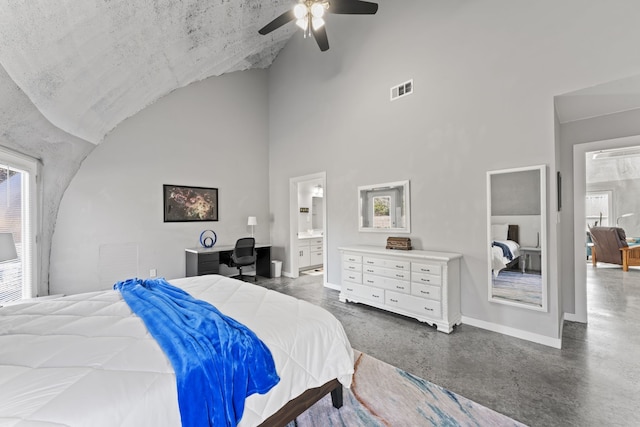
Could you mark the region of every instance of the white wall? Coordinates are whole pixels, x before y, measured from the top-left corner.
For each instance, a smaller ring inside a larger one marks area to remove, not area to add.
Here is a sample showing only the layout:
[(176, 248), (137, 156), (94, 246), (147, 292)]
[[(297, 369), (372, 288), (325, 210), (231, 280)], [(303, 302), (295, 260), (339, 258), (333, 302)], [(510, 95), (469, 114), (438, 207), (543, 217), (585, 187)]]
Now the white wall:
[[(151, 268), (156, 268), (158, 275), (170, 278), (183, 277), (185, 273), (184, 247), (198, 246), (200, 232), (212, 228), (218, 235), (218, 244), (233, 244), (238, 237), (249, 235), (247, 216), (257, 216), (256, 238), (260, 242), (269, 242), (267, 75), (265, 71), (248, 71), (210, 78), (175, 91), (121, 124), (85, 160), (63, 197), (53, 238), (50, 277), (52, 293), (78, 293), (108, 287), (111, 279), (102, 268), (107, 261), (123, 275), (147, 277)], [(162, 184), (172, 184), (219, 188), (219, 221), (199, 223), (163, 223)]]
[[(288, 250), (288, 178), (320, 170), (327, 172), (327, 209), (328, 281), (336, 285), (340, 280), (338, 246), (350, 244), (384, 245), (387, 234), (357, 233), (357, 186), (411, 179), (412, 243), (416, 248), (462, 252), (462, 315), (536, 336), (557, 338), (561, 335), (558, 247), (555, 207), (556, 127), (553, 105), (554, 95), (640, 72), (640, 60), (635, 54), (640, 33), (637, 21), (640, 5), (636, 0), (620, 0), (611, 2), (576, 0), (531, 2), (499, 0), (433, 2), (420, 0), (382, 1), (377, 16), (329, 16), (326, 23), (331, 49), (322, 54), (312, 40), (296, 35), (278, 57), (269, 72), (271, 214), (274, 219), (272, 241)], [(543, 313), (487, 302), (486, 171), (540, 164), (548, 165), (549, 261), (549, 312)], [(389, 87), (414, 78), (415, 94), (390, 103)]]

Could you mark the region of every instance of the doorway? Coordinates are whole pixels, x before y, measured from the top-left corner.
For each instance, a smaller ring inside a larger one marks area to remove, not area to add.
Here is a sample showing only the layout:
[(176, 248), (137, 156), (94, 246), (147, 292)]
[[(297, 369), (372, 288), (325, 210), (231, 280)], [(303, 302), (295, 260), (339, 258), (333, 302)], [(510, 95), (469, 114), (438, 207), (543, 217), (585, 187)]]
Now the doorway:
[[(640, 146), (640, 137), (634, 136), (574, 145), (573, 151), (574, 179), (574, 255), (575, 287), (575, 314), (564, 317), (568, 320), (587, 323), (588, 319), (587, 310), (588, 305), (587, 296), (587, 265), (586, 258), (588, 250), (585, 229), (585, 220), (591, 224), (595, 221), (606, 222), (613, 226), (618, 225), (628, 229), (630, 233), (640, 234), (632, 225), (632, 218), (637, 219), (627, 215), (629, 208), (624, 202), (635, 201), (636, 197), (620, 197), (619, 191), (610, 191), (605, 188), (613, 188), (611, 183), (587, 185), (587, 156), (592, 160), (594, 155), (600, 152)], [(592, 190), (599, 190), (600, 195), (605, 189), (610, 196), (611, 200), (607, 200), (607, 207), (610, 206), (611, 212), (603, 212), (602, 220), (598, 211), (597, 218), (587, 218), (588, 214), (586, 207), (588, 188)], [(599, 178), (604, 181), (608, 178)], [(619, 198), (619, 203), (615, 202)]]
[(323, 276), (323, 283), (326, 277), (327, 259), (326, 243), (327, 239), (326, 230), (327, 214), (326, 171), (318, 173), (296, 177), (290, 179), (290, 247), (288, 263), (290, 267), (289, 275), (293, 278), (299, 277), (301, 271)]

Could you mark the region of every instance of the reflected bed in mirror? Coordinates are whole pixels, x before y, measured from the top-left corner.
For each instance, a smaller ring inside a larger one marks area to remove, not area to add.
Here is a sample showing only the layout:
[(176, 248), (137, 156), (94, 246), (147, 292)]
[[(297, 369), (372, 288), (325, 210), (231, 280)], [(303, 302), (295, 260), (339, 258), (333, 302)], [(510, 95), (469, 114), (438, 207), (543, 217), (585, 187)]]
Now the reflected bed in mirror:
[(372, 232), (385, 232), (410, 233), (410, 201), (409, 180), (396, 182), (358, 187), (359, 211), (359, 231)]
[(524, 307), (531, 309), (547, 311), (546, 248), (546, 165), (512, 169), (487, 172), (487, 190), (488, 216), (487, 227), (488, 237), (489, 301)]

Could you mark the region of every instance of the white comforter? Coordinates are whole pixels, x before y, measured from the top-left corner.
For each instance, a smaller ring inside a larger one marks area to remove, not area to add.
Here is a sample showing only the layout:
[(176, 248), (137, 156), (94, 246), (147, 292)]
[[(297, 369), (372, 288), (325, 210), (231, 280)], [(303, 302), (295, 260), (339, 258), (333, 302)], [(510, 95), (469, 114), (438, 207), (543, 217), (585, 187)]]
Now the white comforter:
[[(70, 296), (58, 299), (10, 306), (0, 309), (0, 426), (180, 426), (175, 377), (171, 364), (139, 318), (132, 313), (117, 291), (105, 291)], [(169, 281), (196, 297), (210, 302), (223, 312), (249, 327), (271, 349), (281, 381), (266, 395), (253, 395), (248, 398), (241, 426), (257, 425), (274, 413), (288, 401), (309, 388), (317, 387), (334, 378), (349, 388), (353, 371), (353, 354), (342, 325), (326, 310), (301, 300), (233, 279), (211, 275)]]

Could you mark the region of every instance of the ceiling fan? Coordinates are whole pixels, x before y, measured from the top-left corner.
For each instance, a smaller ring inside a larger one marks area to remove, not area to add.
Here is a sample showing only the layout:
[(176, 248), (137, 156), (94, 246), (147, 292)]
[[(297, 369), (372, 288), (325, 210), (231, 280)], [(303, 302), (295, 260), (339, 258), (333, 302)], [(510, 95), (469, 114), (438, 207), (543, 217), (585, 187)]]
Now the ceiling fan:
[(336, 14), (375, 14), (378, 9), (378, 4), (370, 2), (357, 0), (301, 0), (290, 10), (285, 12), (259, 30), (260, 34), (265, 35), (279, 28), (289, 22), (295, 20), (297, 25), (304, 31), (304, 38), (309, 37), (313, 35), (321, 51), (325, 51), (329, 49), (329, 45), (325, 25), (324, 16), (325, 12)]

